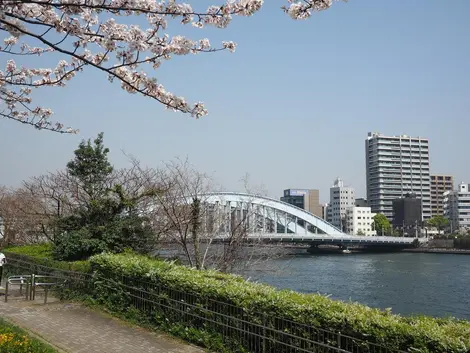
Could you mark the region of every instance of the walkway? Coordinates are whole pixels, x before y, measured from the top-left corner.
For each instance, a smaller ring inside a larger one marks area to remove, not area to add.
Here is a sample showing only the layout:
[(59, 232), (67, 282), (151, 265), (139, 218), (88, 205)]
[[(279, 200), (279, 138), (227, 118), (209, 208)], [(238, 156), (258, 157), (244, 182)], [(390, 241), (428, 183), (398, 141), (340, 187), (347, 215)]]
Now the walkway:
[[(0, 317), (5, 317), (11, 322), (39, 336), (46, 341), (65, 352), (74, 353), (156, 353), (203, 353), (203, 350), (180, 342), (164, 334), (151, 332), (141, 328), (134, 327), (103, 313), (94, 311), (79, 304), (60, 302), (51, 298), (50, 303), (43, 305), (43, 298), (39, 297), (36, 301), (25, 301), (19, 298), (9, 297), (8, 303), (4, 302), (3, 294), (0, 297)], [(3, 288), (0, 292), (4, 293)]]

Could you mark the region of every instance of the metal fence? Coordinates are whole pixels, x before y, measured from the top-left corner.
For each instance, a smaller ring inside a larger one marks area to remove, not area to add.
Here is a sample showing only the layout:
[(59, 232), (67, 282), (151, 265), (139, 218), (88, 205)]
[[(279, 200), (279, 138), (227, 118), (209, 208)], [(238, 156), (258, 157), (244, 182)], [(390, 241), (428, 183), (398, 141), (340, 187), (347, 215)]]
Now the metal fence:
[(234, 351), (261, 353), (305, 353), (309, 352), (328, 353), (394, 353), (398, 352), (366, 340), (303, 324), (294, 321), (239, 307), (229, 303), (181, 290), (176, 290), (155, 282), (145, 282), (113, 273), (90, 274), (58, 269), (31, 262), (20, 256), (9, 255), (7, 270), (50, 275), (67, 280), (67, 291), (92, 296), (115, 309), (123, 311), (135, 310), (142, 320), (153, 324), (158, 327), (173, 327), (177, 326), (186, 330), (196, 329), (222, 341), (224, 345)]

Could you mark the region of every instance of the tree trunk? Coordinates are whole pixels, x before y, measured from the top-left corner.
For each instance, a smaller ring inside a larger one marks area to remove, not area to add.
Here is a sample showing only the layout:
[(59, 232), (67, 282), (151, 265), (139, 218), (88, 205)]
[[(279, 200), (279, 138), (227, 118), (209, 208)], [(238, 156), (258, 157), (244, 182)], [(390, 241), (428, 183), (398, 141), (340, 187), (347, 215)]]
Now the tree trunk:
[(194, 248), (195, 264), (197, 269), (201, 269), (202, 262), (199, 244), (199, 239), (200, 217), (200, 200), (196, 198), (193, 198), (192, 208), (191, 229), (191, 234)]

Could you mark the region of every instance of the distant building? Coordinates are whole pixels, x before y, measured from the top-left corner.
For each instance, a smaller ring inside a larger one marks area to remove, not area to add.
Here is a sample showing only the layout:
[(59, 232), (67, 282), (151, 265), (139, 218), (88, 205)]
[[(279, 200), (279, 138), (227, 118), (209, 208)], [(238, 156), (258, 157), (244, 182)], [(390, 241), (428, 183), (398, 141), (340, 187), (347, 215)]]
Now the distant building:
[(319, 202), (319, 190), (313, 189), (285, 189), (284, 192), (284, 196), (279, 199), (282, 201), (288, 203), (295, 206), (303, 209), (321, 218), (322, 218), (323, 214), (322, 207)]
[(321, 206), (322, 210), (322, 219), (327, 220), (328, 204), (325, 204)]
[(422, 226), (422, 222), (423, 218), (422, 213), (422, 200), (412, 193), (410, 193), (405, 195), (405, 197), (393, 200), (393, 211), (394, 215), (392, 223), (394, 227), (402, 230), (403, 234), (414, 235), (418, 229), (418, 228)]
[(451, 231), (456, 231), (465, 232), (470, 230), (470, 197), (469, 184), (461, 183), (458, 187), (457, 191), (445, 191), (444, 196), (443, 203), (444, 215), (450, 222)]
[(361, 207), (353, 206), (346, 209), (346, 227), (345, 232), (351, 235), (360, 235), (371, 236), (376, 235), (376, 231), (373, 228), (373, 219), (376, 214), (371, 212), (371, 207)]
[(398, 136), (387, 136), (377, 133), (369, 133), (365, 143), (366, 167), (367, 201), (373, 212), (384, 214), (389, 220), (393, 220), (393, 200), (404, 196), (408, 193), (415, 193), (422, 201), (422, 219), (429, 219), (431, 215), (431, 199), (429, 153), (429, 139), (418, 137), (410, 137), (406, 135)]
[(355, 202), (355, 206), (360, 207), (368, 207), (368, 203), (366, 199), (362, 198), (356, 198)]
[(354, 188), (350, 187), (345, 187), (343, 182), (339, 177), (334, 182), (333, 186), (330, 189), (330, 202), (328, 206), (327, 215), (327, 222), (328, 222), (342, 230), (346, 229), (345, 228), (346, 216), (346, 209), (355, 205), (355, 192)]
[(454, 185), (453, 176), (447, 175), (430, 175), (431, 185), (431, 216), (433, 217), (439, 215), (444, 216), (444, 210), (443, 205), (444, 201), (444, 193), (449, 190), (450, 192), (454, 190)]

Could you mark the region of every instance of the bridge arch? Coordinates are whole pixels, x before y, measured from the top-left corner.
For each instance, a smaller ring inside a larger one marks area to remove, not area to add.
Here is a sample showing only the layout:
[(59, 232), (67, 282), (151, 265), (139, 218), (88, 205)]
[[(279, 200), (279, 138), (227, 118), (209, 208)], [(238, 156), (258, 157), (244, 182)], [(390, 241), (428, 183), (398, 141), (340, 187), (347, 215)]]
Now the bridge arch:
[(283, 217), (285, 217), (285, 224), (283, 224), (285, 232), (311, 234), (323, 234), (326, 236), (337, 236), (344, 237), (346, 234), (336, 227), (317, 216), (305, 210), (284, 202), (264, 196), (257, 195), (253, 195), (246, 193), (224, 192), (215, 192), (203, 195), (204, 202), (211, 204), (228, 205), (250, 205), (262, 210), (262, 216), (273, 221), (277, 225), (278, 222), (282, 223)]

